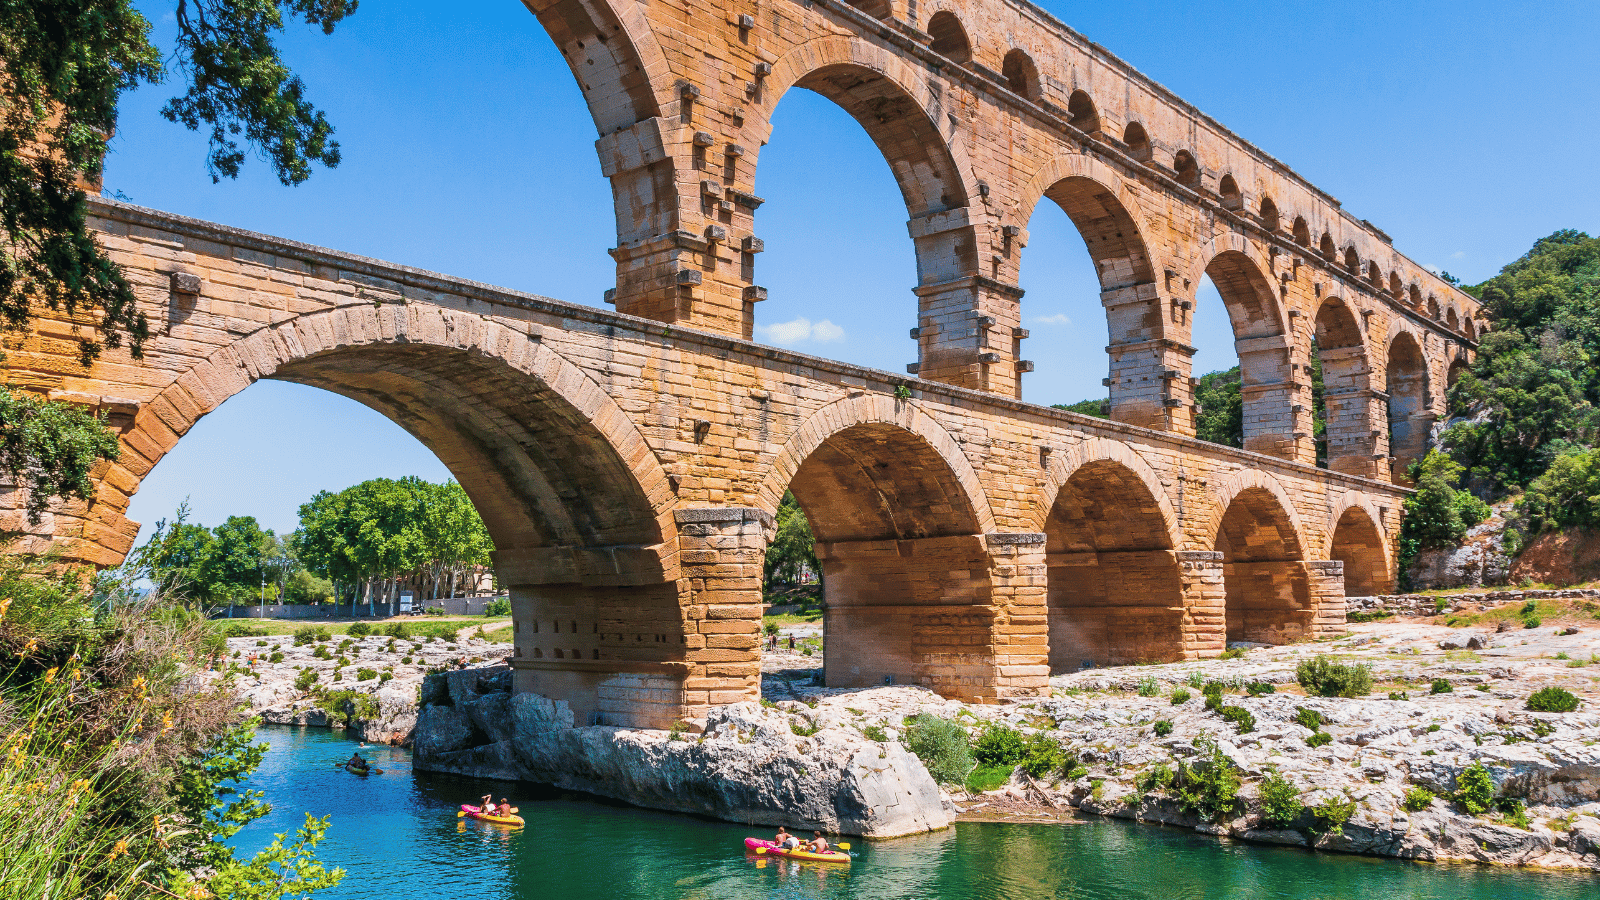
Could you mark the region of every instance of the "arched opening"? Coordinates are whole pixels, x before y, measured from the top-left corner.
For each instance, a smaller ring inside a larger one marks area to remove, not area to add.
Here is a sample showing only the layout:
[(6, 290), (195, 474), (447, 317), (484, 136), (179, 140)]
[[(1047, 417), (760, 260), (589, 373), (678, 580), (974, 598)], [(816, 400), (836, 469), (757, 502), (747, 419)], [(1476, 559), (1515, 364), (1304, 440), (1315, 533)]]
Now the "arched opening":
[(1392, 271), (1389, 276), (1389, 293), (1396, 302), (1404, 302), (1405, 298), (1405, 290), (1399, 275)]
[[(854, 66), (833, 64), (808, 73), (774, 101), (770, 142), (760, 149), (753, 189), (765, 198), (758, 211), (749, 213), (762, 245), (737, 255), (744, 280), (765, 287), (764, 302), (748, 302), (752, 338), (877, 368), (898, 368), (917, 354), (909, 339), (886, 339), (859, 327), (858, 304), (870, 296), (881, 315), (898, 315), (909, 326), (917, 323), (917, 298), (906, 289), (924, 280), (948, 277), (937, 266), (967, 271), (974, 261), (949, 245), (955, 234), (907, 241), (906, 221), (965, 205), (967, 198), (961, 177), (934, 125), (915, 99), (884, 75)], [(814, 224), (835, 215), (839, 192), (847, 192), (855, 206), (849, 229), (818, 229)], [(818, 278), (852, 286), (850, 291), (817, 291)], [(858, 252), (864, 244), (876, 248), (872, 255)], [(932, 263), (920, 266), (921, 250)]]
[(1227, 640), (1267, 644), (1284, 644), (1310, 637), (1314, 618), (1304, 566), (1302, 545), (1286, 509), (1272, 491), (1254, 486), (1241, 491), (1227, 506), (1216, 539), (1216, 550), (1222, 553), (1226, 600)]
[[(1152, 282), (1155, 277), (1139, 227), (1111, 187), (1085, 176), (1073, 175), (1053, 183), (1043, 194), (1066, 216), (1051, 214), (1042, 201), (1035, 206), (1029, 222), (1029, 252), (1020, 260), (1019, 283), (1026, 291), (1024, 322), (1042, 338), (1052, 337), (1051, 345), (1061, 350), (1039, 361), (1028, 391), (1071, 391), (1053, 396), (1049, 400), (1073, 401), (1108, 396), (1098, 374), (1081, 362), (1104, 353), (1107, 345), (1129, 340), (1127, 329), (1142, 327), (1140, 322), (1120, 322), (1109, 316), (1100, 302), (1102, 293)], [(1107, 408), (1103, 413), (1116, 416), (1127, 411)], [(1087, 250), (1086, 256), (1075, 250), (1078, 245)]]
[(1076, 90), (1069, 96), (1068, 111), (1070, 124), (1079, 130), (1089, 134), (1095, 134), (1101, 130), (1100, 119), (1094, 103), (1087, 93), (1081, 90)]
[(1358, 278), (1361, 272), (1360, 259), (1359, 255), (1353, 246), (1346, 249), (1344, 256), (1344, 263), (1346, 270)]
[(1123, 140), (1131, 156), (1142, 162), (1150, 162), (1152, 155), (1152, 149), (1150, 141), (1145, 129), (1139, 122), (1130, 122), (1125, 129)]
[[(1297, 459), (1291, 408), (1293, 401), (1288, 341), (1277, 298), (1265, 273), (1243, 252), (1231, 250), (1217, 254), (1208, 264), (1204, 275), (1213, 284), (1227, 312), (1239, 369), (1238, 405), (1239, 435), (1244, 449), (1288, 459)], [(1205, 327), (1206, 309), (1197, 307), (1195, 330)], [(1209, 361), (1203, 368), (1217, 367)]]
[(1335, 243), (1330, 233), (1324, 233), (1320, 241), (1319, 250), (1322, 256), (1331, 262), (1336, 259), (1337, 251)]
[(893, 424), (871, 423), (851, 426), (836, 432), (811, 451), (792, 478), (789, 489), (805, 513), (814, 536), (824, 589), (824, 674), (828, 687), (867, 687), (888, 684), (920, 684), (948, 696), (970, 696), (974, 690), (948, 662), (948, 654), (988, 639), (978, 608), (989, 605), (988, 561), (975, 511), (949, 463), (923, 437)]
[(1441, 318), (1441, 310), (1439, 302), (1434, 296), (1430, 295), (1427, 299), (1426, 308), (1426, 314), (1431, 319), (1437, 321)]
[(1280, 216), (1277, 206), (1271, 197), (1264, 197), (1261, 202), (1260, 211), (1260, 219), (1264, 228), (1275, 234), (1280, 230)]
[(1376, 596), (1392, 592), (1393, 580), (1388, 570), (1382, 532), (1363, 507), (1352, 506), (1343, 513), (1336, 524), (1332, 540), (1330, 558), (1343, 563), (1345, 592), (1347, 596), (1358, 597)]
[(1460, 330), (1460, 323), (1458, 314), (1456, 309), (1452, 306), (1447, 311), (1445, 319), (1446, 326), (1449, 330), (1459, 332)]
[(1243, 209), (1243, 199), (1236, 181), (1231, 174), (1225, 174), (1219, 184), (1219, 196), (1223, 206), (1230, 210), (1238, 211)]
[(1382, 274), (1376, 262), (1371, 262), (1368, 264), (1367, 277), (1368, 281), (1375, 289), (1382, 290), (1383, 285)]
[(1408, 467), (1424, 455), (1434, 418), (1430, 408), (1427, 366), (1418, 342), (1410, 332), (1400, 332), (1391, 340), (1387, 355), (1385, 382), (1388, 395), (1389, 452), (1391, 457), (1391, 481), (1406, 484)]
[(1183, 612), (1179, 568), (1163, 512), (1143, 480), (1126, 466), (1108, 459), (1081, 465), (1062, 486), (1045, 525), (1048, 574), (1047, 602), (1051, 672), (1058, 673), (1096, 666), (1181, 660)]
[(1373, 400), (1369, 387), (1365, 347), (1360, 327), (1351, 307), (1339, 298), (1329, 298), (1318, 310), (1312, 349), (1314, 374), (1320, 369), (1320, 391), (1313, 385), (1318, 444), (1318, 464), (1348, 474), (1373, 475), (1373, 440), (1369, 408)]
[(1447, 391), (1453, 388), (1461, 376), (1468, 370), (1469, 366), (1467, 359), (1463, 356), (1457, 355), (1451, 362), (1447, 370), (1447, 378), (1446, 387)]
[(1474, 319), (1470, 317), (1465, 317), (1462, 324), (1463, 332), (1468, 339), (1475, 341), (1477, 340), (1477, 331)]
[(1424, 312), (1424, 301), (1419, 287), (1416, 283), (1412, 283), (1409, 287), (1408, 292), (1409, 304), (1411, 308), (1419, 312)]
[(942, 55), (959, 64), (968, 64), (972, 58), (971, 44), (966, 30), (956, 15), (948, 11), (940, 11), (932, 16), (929, 22), (927, 31), (931, 38), (930, 49), (936, 53)]
[(1201, 186), (1201, 176), (1199, 166), (1193, 155), (1188, 150), (1180, 150), (1175, 155), (1173, 164), (1175, 177), (1178, 182), (1186, 187), (1198, 191)]
[(1008, 87), (1015, 93), (1031, 101), (1037, 102), (1040, 97), (1039, 86), (1040, 82), (1035, 64), (1026, 52), (1018, 48), (1008, 52), (1003, 61), (1002, 76), (1006, 81)]
[(1294, 241), (1298, 244), (1305, 247), (1310, 248), (1312, 242), (1308, 224), (1303, 217), (1296, 217), (1293, 224), (1292, 232)]

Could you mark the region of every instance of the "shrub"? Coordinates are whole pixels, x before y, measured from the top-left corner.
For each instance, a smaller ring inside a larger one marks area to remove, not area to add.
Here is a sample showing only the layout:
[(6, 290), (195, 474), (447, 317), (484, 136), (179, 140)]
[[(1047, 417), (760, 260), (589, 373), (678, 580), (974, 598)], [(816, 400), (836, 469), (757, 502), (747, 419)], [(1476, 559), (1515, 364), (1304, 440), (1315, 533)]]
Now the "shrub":
[(317, 682), (319, 677), (317, 672), (309, 668), (301, 670), (294, 683), (296, 689), (302, 692), (308, 691)]
[(924, 764), (937, 783), (951, 785), (963, 783), (968, 772), (973, 769), (974, 763), (966, 731), (955, 722), (925, 713), (907, 718), (903, 742)]
[(685, 735), (686, 727), (681, 720), (674, 722), (671, 726), (668, 733), (668, 740), (672, 742), (686, 741)]
[(312, 654), (314, 658), (326, 660), (332, 659), (332, 656), (326, 647), (318, 645), (314, 650)]
[(1356, 801), (1338, 794), (1326, 798), (1321, 802), (1311, 808), (1318, 823), (1318, 830), (1342, 836), (1342, 828), (1353, 816), (1356, 809)]
[(328, 628), (324, 626), (313, 626), (311, 630), (312, 639), (317, 642), (325, 642), (331, 640), (331, 634)]
[(268, 641), (264, 640), (258, 640), (255, 645), (259, 647), (263, 647), (268, 646)]
[(1139, 682), (1137, 692), (1140, 697), (1154, 697), (1159, 696), (1160, 690), (1160, 683), (1153, 677), (1146, 677)]
[(344, 639), (338, 644), (336, 652), (343, 654), (350, 652), (355, 645), (353, 641), (348, 639)]
[(385, 629), (385, 633), (391, 637), (402, 640), (409, 639), (410, 635), (410, 631), (406, 623), (400, 622), (388, 623)]
[(1552, 686), (1543, 688), (1529, 696), (1526, 709), (1538, 712), (1565, 713), (1575, 711), (1578, 707), (1579, 701), (1576, 696), (1564, 689), (1557, 687)]
[(1274, 684), (1266, 682), (1253, 682), (1246, 685), (1246, 690), (1249, 695), (1253, 697), (1274, 694), (1276, 693), (1276, 688)]
[(407, 655), (401, 658), (401, 664), (409, 665), (413, 664), (414, 659), (411, 655)]
[(356, 622), (347, 627), (347, 634), (353, 638), (362, 638), (372, 634), (373, 630), (371, 624), (364, 622)]
[(358, 682), (372, 680), (378, 677), (377, 671), (371, 668), (362, 667), (358, 670), (357, 675)]
[(1170, 767), (1164, 764), (1157, 764), (1144, 772), (1140, 773), (1135, 781), (1136, 786), (1141, 793), (1161, 792), (1171, 788), (1175, 780), (1175, 773)]
[(1326, 732), (1319, 731), (1307, 737), (1306, 742), (1309, 747), (1318, 748), (1326, 745), (1332, 742), (1333, 738), (1330, 734)]
[(808, 720), (802, 719), (798, 721), (791, 720), (790, 727), (792, 733), (799, 736), (811, 736), (817, 733), (820, 727), (818, 723), (812, 722)]
[(1504, 818), (1506, 824), (1525, 830), (1529, 829), (1529, 823), (1524, 802), (1517, 798), (1503, 798), (1497, 801), (1497, 807)]
[(1175, 783), (1175, 798), (1180, 809), (1207, 819), (1215, 819), (1234, 810), (1237, 804), (1237, 796), (1241, 783), (1236, 767), (1214, 742), (1203, 741), (1196, 744), (1205, 755), (1192, 764), (1180, 761)]
[(1022, 760), (1025, 752), (1025, 744), (1023, 736), (1016, 730), (1003, 725), (990, 725), (984, 729), (972, 745), (973, 756), (981, 766), (1014, 766)]
[(1453, 692), (1453, 684), (1448, 680), (1442, 677), (1431, 680), (1430, 694), (1441, 694)]
[(222, 636), (227, 638), (244, 637), (265, 637), (268, 633), (266, 629), (254, 626), (241, 622), (232, 622), (223, 626), (221, 630)]
[(1059, 743), (1054, 739), (1040, 733), (1028, 740), (1020, 766), (1031, 778), (1041, 778), (1052, 773), (1062, 771), (1066, 768), (1069, 759)]
[(281, 663), (284, 659), (284, 654), (280, 651), (274, 651), (268, 659), (269, 663)]
[(1260, 792), (1260, 802), (1262, 819), (1265, 823), (1279, 827), (1286, 827), (1299, 817), (1304, 807), (1299, 798), (1299, 791), (1291, 781), (1275, 773), (1267, 776), (1262, 782)]
[(1186, 681), (1189, 687), (1196, 689), (1202, 688), (1205, 683), (1204, 675), (1200, 671), (1195, 671), (1190, 673)]
[(1249, 733), (1254, 731), (1255, 725), (1255, 717), (1248, 711), (1240, 706), (1222, 706), (1218, 711), (1223, 719), (1235, 724), (1239, 733)]
[[(885, 742), (889, 740), (887, 733), (882, 726), (874, 724), (863, 727), (862, 734), (870, 740), (877, 742)], [(763, 700), (765, 706), (768, 701)]]
[(1525, 629), (1536, 629), (1542, 625), (1542, 621), (1539, 617), (1533, 616), (1525, 619), (1523, 624)]
[(503, 617), (512, 615), (511, 604), (509, 598), (498, 598), (485, 605), (484, 615), (487, 617)]
[(1173, 729), (1173, 723), (1169, 720), (1157, 720), (1153, 726), (1154, 734), (1159, 737), (1164, 737), (1170, 735)]
[(1480, 763), (1474, 763), (1457, 776), (1457, 787), (1454, 799), (1465, 811), (1474, 816), (1484, 815), (1494, 803), (1494, 783), (1487, 769)]
[(1421, 786), (1413, 786), (1406, 791), (1401, 804), (1403, 808), (1409, 812), (1418, 812), (1429, 807), (1435, 798), (1434, 794), (1426, 788)]
[(1186, 702), (1191, 699), (1191, 695), (1189, 691), (1185, 689), (1180, 688), (1173, 691), (1171, 697), (1171, 701), (1172, 705), (1179, 705)]
[(440, 641), (447, 643), (454, 643), (458, 641), (459, 628), (441, 624), (433, 627), (433, 636)]
[(311, 626), (302, 626), (295, 629), (293, 633), (293, 644), (296, 646), (302, 646), (314, 642), (315, 629)]
[(764, 624), (764, 633), (769, 637), (778, 635), (780, 632), (780, 626), (775, 622), (769, 621)]
[(1221, 655), (1220, 659), (1225, 660), (1240, 659), (1245, 657), (1247, 652), (1246, 648), (1240, 647), (1235, 648), (1225, 649)]
[(1294, 717), (1295, 722), (1315, 732), (1327, 721), (1317, 710), (1305, 707), (1298, 707)]
[(1311, 660), (1303, 661), (1297, 666), (1296, 677), (1299, 684), (1309, 693), (1317, 696), (1353, 698), (1367, 695), (1371, 692), (1372, 682), (1370, 666), (1362, 664), (1344, 664), (1336, 662), (1328, 657), (1320, 655)]
[(1388, 695), (1388, 699), (1394, 701), (1406, 701), (1410, 699), (1406, 692), (1400, 691), (1402, 692), (1390, 692)]

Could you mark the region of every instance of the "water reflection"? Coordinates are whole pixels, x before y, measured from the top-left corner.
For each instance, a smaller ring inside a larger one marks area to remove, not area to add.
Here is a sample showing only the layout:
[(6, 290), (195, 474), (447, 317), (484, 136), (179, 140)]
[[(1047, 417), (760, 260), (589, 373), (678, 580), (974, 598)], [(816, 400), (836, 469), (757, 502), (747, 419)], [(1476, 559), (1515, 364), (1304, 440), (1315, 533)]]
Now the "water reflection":
[[(1224, 843), (1187, 831), (1102, 821), (1069, 827), (963, 825), (945, 832), (884, 843), (852, 842), (855, 860), (848, 866), (745, 855), (742, 839), (772, 830), (634, 809), (545, 789), (412, 772), (405, 752), (370, 747), (369, 756), (386, 774), (360, 779), (332, 766), (349, 755), (350, 744), (326, 731), (277, 728), (261, 732), (273, 745), (253, 786), (265, 790), (275, 812), (239, 836), (241, 845), (258, 849), (275, 833), (298, 826), (303, 811), (332, 815), (333, 827), (319, 852), (325, 862), (346, 868), (350, 876), (326, 900), (374, 900), (391, 897), (550, 900), (684, 897), (699, 900), (933, 900), (1070, 898), (1074, 900), (1209, 900), (1213, 898), (1444, 900), (1593, 900), (1600, 895), (1600, 877), (1508, 871), (1475, 866), (1438, 866)], [(520, 807), (527, 826), (519, 830), (456, 817), (459, 806), (491, 790)]]

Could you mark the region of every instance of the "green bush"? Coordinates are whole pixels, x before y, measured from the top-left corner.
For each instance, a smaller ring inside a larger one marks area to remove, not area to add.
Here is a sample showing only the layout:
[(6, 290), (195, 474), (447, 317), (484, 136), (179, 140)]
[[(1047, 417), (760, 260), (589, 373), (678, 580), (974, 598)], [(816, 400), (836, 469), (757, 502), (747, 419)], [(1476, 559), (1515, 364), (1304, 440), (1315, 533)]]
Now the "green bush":
[(999, 766), (1004, 765), (1015, 766), (1021, 761), (1025, 753), (1025, 742), (1023, 736), (1014, 729), (1003, 725), (994, 724), (985, 728), (973, 743), (972, 748), (973, 755), (980, 766)]
[(1174, 798), (1182, 811), (1210, 820), (1234, 811), (1237, 805), (1237, 795), (1241, 785), (1237, 769), (1215, 743), (1201, 740), (1196, 746), (1205, 754), (1193, 763), (1180, 761), (1175, 781)]
[(888, 736), (885, 730), (882, 726), (875, 724), (865, 726), (862, 730), (863, 735), (870, 740), (877, 742), (885, 742), (889, 740)]
[(1536, 629), (1542, 625), (1542, 619), (1536, 616), (1532, 616), (1525, 619), (1523, 623), (1525, 629)]
[(1315, 732), (1327, 721), (1317, 710), (1305, 707), (1298, 707), (1294, 717), (1295, 722)]
[(1524, 830), (1528, 830), (1530, 826), (1526, 813), (1526, 809), (1524, 801), (1518, 798), (1500, 798), (1496, 804), (1498, 809), (1503, 817), (1506, 824)]
[(357, 621), (348, 626), (347, 633), (351, 638), (362, 638), (372, 634), (373, 630), (369, 623)]
[(1401, 691), (1399, 692), (1389, 692), (1388, 699), (1392, 701), (1406, 701), (1410, 698), (1406, 692)]
[(1330, 796), (1311, 808), (1312, 812), (1318, 823), (1318, 831), (1342, 836), (1342, 827), (1353, 817), (1357, 805), (1355, 800), (1336, 795)]
[(1137, 775), (1135, 782), (1136, 786), (1140, 792), (1145, 793), (1163, 792), (1171, 788), (1176, 778), (1174, 771), (1168, 766), (1164, 764), (1158, 764)]
[(764, 624), (764, 632), (768, 637), (777, 636), (780, 632), (780, 626), (775, 622), (769, 621)]
[(1352, 698), (1371, 694), (1372, 680), (1370, 666), (1363, 664), (1347, 664), (1339, 663), (1328, 657), (1320, 655), (1311, 660), (1302, 661), (1296, 668), (1296, 680), (1308, 693), (1318, 696)]
[(1191, 672), (1186, 680), (1187, 685), (1191, 688), (1198, 689), (1202, 688), (1206, 681), (1204, 675), (1198, 671)]
[(1172, 705), (1179, 705), (1186, 702), (1191, 699), (1191, 695), (1189, 691), (1185, 689), (1180, 688), (1174, 690), (1171, 695), (1171, 701)]
[(1474, 763), (1459, 774), (1457, 778), (1457, 786), (1454, 799), (1469, 815), (1478, 816), (1487, 812), (1493, 805), (1495, 787), (1491, 776), (1486, 768), (1480, 763)]
[(1042, 778), (1050, 774), (1068, 769), (1069, 758), (1056, 739), (1038, 733), (1028, 740), (1021, 763), (1022, 769), (1032, 778)]
[(357, 675), (358, 682), (372, 680), (378, 677), (378, 672), (371, 668), (363, 667), (358, 670)]
[(1532, 534), (1569, 526), (1578, 526), (1591, 529), (1600, 527), (1600, 448), (1590, 449), (1573, 448), (1555, 457), (1544, 472), (1531, 482), (1517, 504), (1517, 511), (1526, 517)]
[(1225, 660), (1241, 659), (1245, 657), (1247, 653), (1246, 648), (1240, 647), (1227, 649), (1221, 654), (1220, 659)]
[(1253, 697), (1274, 694), (1276, 693), (1276, 685), (1266, 682), (1253, 682), (1246, 685), (1246, 692)]
[(1435, 798), (1434, 794), (1426, 788), (1421, 786), (1413, 786), (1407, 790), (1402, 801), (1402, 807), (1409, 812), (1418, 812), (1429, 807)]
[(1263, 780), (1260, 790), (1260, 802), (1262, 819), (1265, 823), (1279, 828), (1286, 827), (1299, 817), (1304, 807), (1299, 798), (1299, 791), (1291, 781), (1275, 773), (1269, 775)]
[(1332, 735), (1326, 732), (1319, 731), (1306, 738), (1306, 742), (1309, 747), (1316, 748), (1324, 746), (1332, 742)]
[(1576, 696), (1562, 688), (1552, 686), (1543, 688), (1528, 697), (1526, 709), (1537, 712), (1564, 713), (1575, 711), (1578, 707), (1579, 701)]
[(314, 658), (326, 660), (332, 660), (332, 655), (325, 646), (318, 645), (314, 650), (312, 654)]
[(296, 678), (294, 683), (297, 690), (303, 692), (307, 691), (317, 682), (319, 677), (317, 671), (307, 668), (302, 670)]
[(1255, 717), (1248, 711), (1240, 706), (1222, 706), (1218, 711), (1220, 716), (1225, 720), (1233, 723), (1240, 734), (1253, 732), (1255, 727)]
[(385, 626), (385, 633), (393, 638), (404, 640), (410, 638), (410, 630), (405, 622), (393, 622)]
[(489, 617), (503, 617), (512, 615), (511, 604), (509, 598), (498, 598), (485, 605), (484, 616)]
[(281, 663), (284, 659), (284, 654), (280, 651), (274, 651), (268, 659), (269, 663)]
[(293, 633), (293, 644), (296, 646), (301, 646), (309, 644), (313, 642), (315, 633), (315, 629), (311, 626), (299, 626)]
[(963, 784), (974, 763), (968, 736), (965, 730), (955, 722), (925, 713), (908, 718), (905, 723), (903, 742), (924, 764), (935, 781), (940, 784), (955, 785)]
[(269, 633), (264, 629), (241, 622), (230, 622), (222, 627), (221, 632), (225, 638), (247, 637), (263, 637)]
[(1417, 493), (1402, 502), (1399, 569), (1404, 579), (1407, 575), (1410, 563), (1420, 551), (1456, 546), (1468, 529), (1487, 518), (1489, 510), (1486, 504), (1467, 491), (1457, 489), (1464, 468), (1447, 455), (1431, 449), (1422, 460), (1412, 466), (1412, 474)]
[(325, 626), (313, 626), (311, 630), (312, 639), (317, 642), (325, 642), (331, 640), (332, 635), (329, 629)]
[(1169, 720), (1159, 720), (1154, 723), (1153, 728), (1154, 734), (1159, 737), (1164, 737), (1170, 735), (1173, 729), (1173, 723)]
[(1430, 690), (1430, 694), (1441, 694), (1453, 692), (1453, 686), (1451, 682), (1443, 677), (1432, 679)]
[(1139, 696), (1144, 697), (1155, 697), (1160, 695), (1160, 683), (1153, 677), (1146, 677), (1139, 682), (1137, 691)]

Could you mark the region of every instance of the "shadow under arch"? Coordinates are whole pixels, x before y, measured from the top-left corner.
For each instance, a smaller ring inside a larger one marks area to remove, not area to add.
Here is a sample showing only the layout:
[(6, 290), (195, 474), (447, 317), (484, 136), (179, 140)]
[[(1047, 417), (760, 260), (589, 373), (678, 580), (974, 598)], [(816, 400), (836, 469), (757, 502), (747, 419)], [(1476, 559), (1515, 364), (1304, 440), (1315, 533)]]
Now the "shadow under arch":
[(1046, 538), (1047, 612), (1050, 669), (1054, 673), (1095, 666), (1181, 660), (1185, 655), (1185, 608), (1177, 549), (1179, 537), (1176, 519), (1158, 479), (1131, 449), (1119, 442), (1095, 440), (1049, 471), (1048, 508), (1042, 528)]
[[(969, 493), (970, 466), (947, 455), (956, 446), (941, 429), (929, 434), (924, 416), (913, 409), (897, 412), (879, 408), (878, 397), (837, 402), (812, 415), (780, 455), (760, 494), (763, 505), (788, 488), (804, 511), (812, 529), (824, 587), (824, 673), (828, 687), (866, 687), (885, 684), (921, 684), (952, 698), (991, 699), (997, 686), (977, 657), (988, 636), (993, 617), (984, 530), (993, 523), (985, 502)], [(953, 664), (954, 655), (972, 655), (971, 666)]]
[[(568, 702), (578, 721), (665, 727), (680, 710), (689, 626), (679, 600), (672, 493), (659, 465), (628, 417), (583, 371), (535, 338), (482, 317), (435, 307), (398, 304), (384, 307), (348, 307), (299, 316), (249, 334), (190, 369), (142, 408), (126, 438), (128, 463), (147, 471), (200, 418), (257, 380), (271, 378), (322, 388), (356, 400), (393, 420), (435, 453), (466, 490), (491, 534), (497, 578), (509, 588), (514, 611), (516, 687)], [(653, 678), (660, 704), (622, 700), (618, 688), (643, 678)]]
[(1395, 585), (1388, 543), (1379, 524), (1379, 520), (1368, 504), (1353, 496), (1347, 496), (1336, 516), (1332, 517), (1328, 531), (1329, 535), (1328, 558), (1343, 563), (1345, 593), (1349, 596), (1374, 596), (1390, 593)]
[(1429, 436), (1436, 417), (1431, 410), (1429, 370), (1420, 342), (1410, 330), (1396, 329), (1389, 339), (1385, 369), (1385, 389), (1388, 394), (1388, 423), (1392, 481), (1402, 484), (1410, 482), (1407, 473), (1410, 465), (1426, 453)]
[(1281, 484), (1266, 474), (1246, 471), (1219, 485), (1212, 517), (1216, 522), (1214, 549), (1222, 554), (1227, 640), (1269, 644), (1282, 644), (1309, 638), (1315, 633), (1316, 613), (1307, 577), (1302, 527)]
[(1187, 283), (1197, 289), (1203, 277), (1209, 277), (1223, 300), (1235, 339), (1235, 349), (1240, 362), (1244, 449), (1276, 457), (1305, 462), (1315, 461), (1315, 448), (1310, 439), (1300, 440), (1294, 435), (1311, 431), (1297, 427), (1297, 417), (1309, 425), (1309, 415), (1294, 413), (1295, 391), (1286, 311), (1271, 282), (1272, 265), (1248, 240), (1238, 235), (1227, 235), (1208, 242), (1186, 276)]

